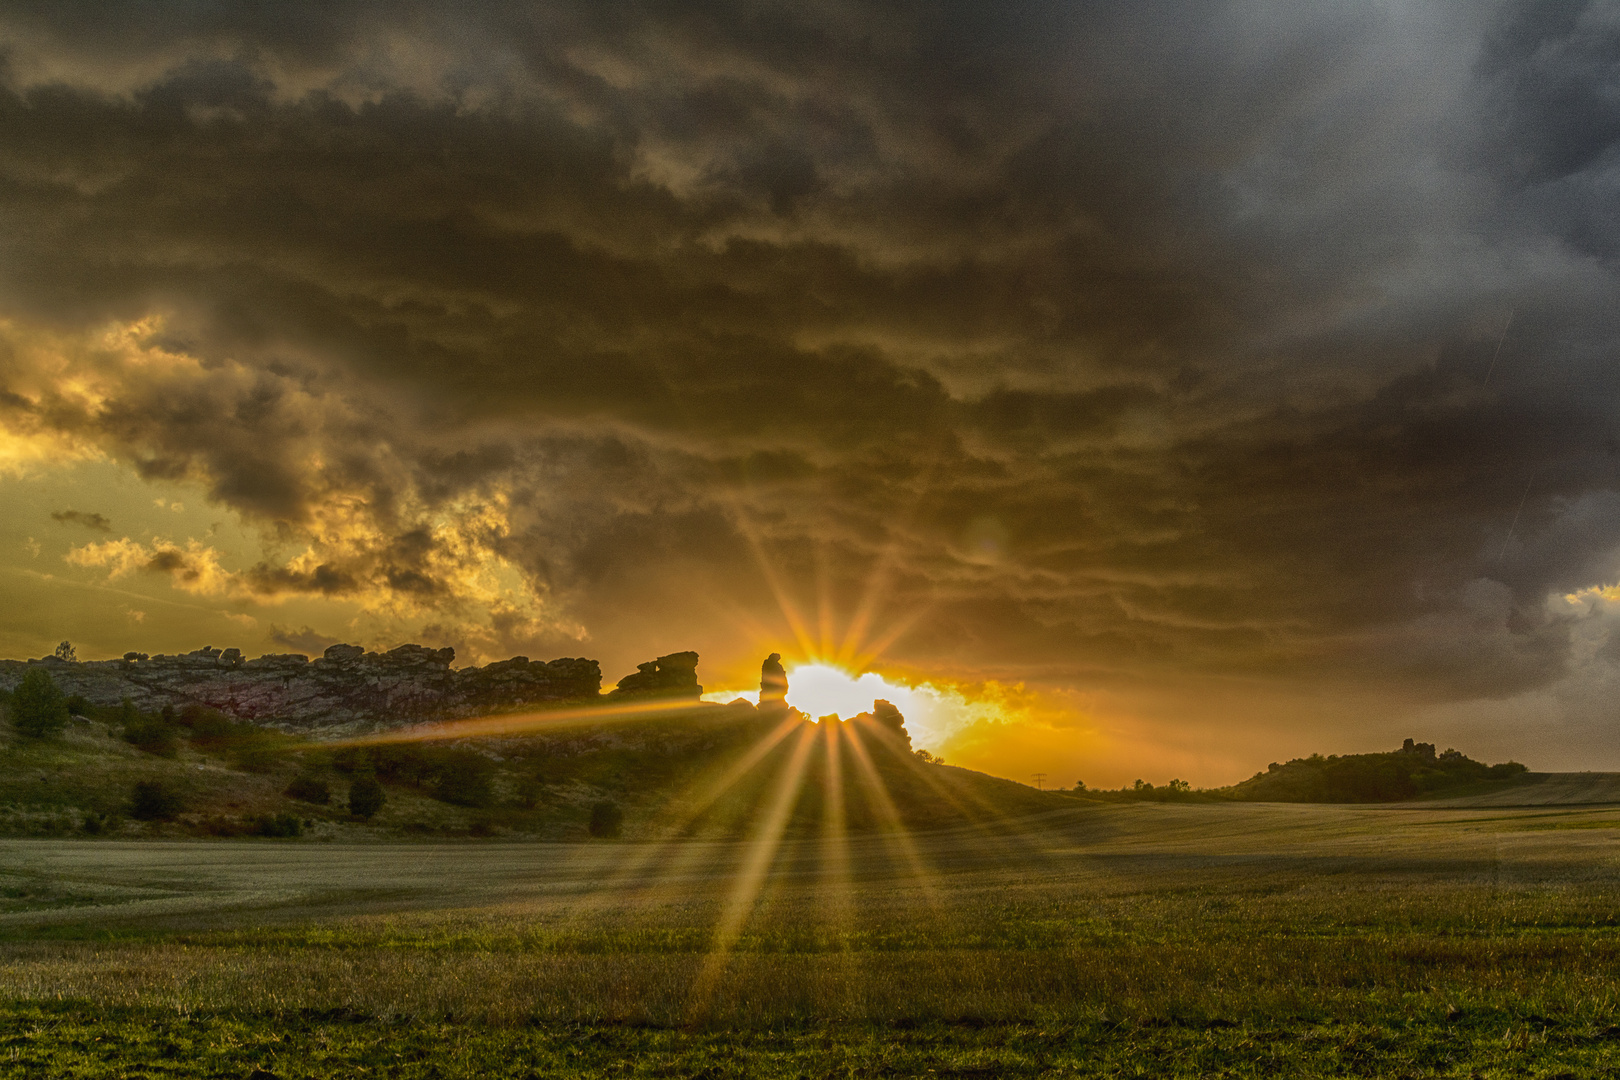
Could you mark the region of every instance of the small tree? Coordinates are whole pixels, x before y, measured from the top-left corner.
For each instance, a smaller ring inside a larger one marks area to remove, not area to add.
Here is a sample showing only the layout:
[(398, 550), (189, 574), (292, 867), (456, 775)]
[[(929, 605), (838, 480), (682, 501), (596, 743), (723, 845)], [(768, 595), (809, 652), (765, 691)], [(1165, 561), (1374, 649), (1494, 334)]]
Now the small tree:
[(28, 670), (13, 694), (12, 705), (13, 726), (18, 733), (32, 738), (43, 738), (59, 732), (66, 726), (69, 716), (66, 700), (48, 672), (43, 667), (35, 667)]
[(493, 799), (494, 766), (488, 759), (473, 751), (447, 751), (440, 757), (430, 791), (436, 799), (453, 804), (476, 808), (488, 807)]
[(273, 838), (295, 838), (301, 836), (303, 829), (300, 819), (294, 814), (261, 815), (256, 824), (254, 834), (262, 837)]
[(325, 781), (307, 774), (300, 774), (291, 781), (283, 794), (294, 799), (318, 805), (326, 805), (330, 803), (330, 789)]
[(349, 791), (348, 804), (351, 814), (367, 821), (380, 810), (386, 801), (386, 796), (382, 786), (374, 777), (360, 777), (352, 782)]
[(133, 789), (130, 816), (138, 820), (157, 821), (173, 820), (184, 808), (183, 798), (157, 780), (136, 782)]
[(592, 836), (602, 838), (613, 838), (619, 836), (622, 828), (623, 812), (617, 803), (605, 800), (592, 805), (589, 826), (589, 831)]
[(69, 641), (65, 640), (58, 645), (54, 651), (54, 656), (58, 659), (72, 663), (77, 662), (76, 649)]

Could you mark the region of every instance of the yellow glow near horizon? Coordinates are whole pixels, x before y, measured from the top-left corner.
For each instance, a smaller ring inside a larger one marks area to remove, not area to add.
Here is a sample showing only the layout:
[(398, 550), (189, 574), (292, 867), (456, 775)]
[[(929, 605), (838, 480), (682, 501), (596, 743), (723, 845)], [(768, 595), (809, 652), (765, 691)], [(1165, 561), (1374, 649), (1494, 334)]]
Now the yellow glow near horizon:
[[(1038, 709), (1036, 699), (1021, 686), (995, 683), (957, 684), (926, 682), (907, 684), (868, 670), (857, 676), (831, 662), (819, 659), (788, 667), (788, 703), (814, 719), (834, 713), (844, 720), (872, 709), (874, 699), (885, 699), (901, 710), (915, 746), (937, 752), (947, 749), (952, 740), (966, 731), (1033, 719)], [(714, 690), (704, 695), (705, 701), (724, 702), (739, 698), (757, 702), (756, 691)]]
[(815, 719), (832, 713), (846, 719), (871, 710), (875, 699), (887, 699), (903, 711), (913, 694), (909, 688), (892, 684), (873, 671), (854, 676), (841, 669), (826, 663), (809, 663), (789, 669), (787, 702)]

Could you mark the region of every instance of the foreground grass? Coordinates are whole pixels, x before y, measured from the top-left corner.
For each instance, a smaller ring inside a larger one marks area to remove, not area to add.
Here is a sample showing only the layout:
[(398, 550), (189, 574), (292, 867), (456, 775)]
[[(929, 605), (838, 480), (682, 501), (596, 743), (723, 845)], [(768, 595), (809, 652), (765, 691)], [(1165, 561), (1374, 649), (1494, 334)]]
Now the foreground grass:
[(0, 921), (0, 1075), (43, 1076), (434, 1076), (883, 1076), (898, 1075), (1211, 1076), (1601, 1076), (1620, 1071), (1620, 876), (1612, 811), (1474, 813), (1215, 806), (1101, 809), (1047, 822), (1016, 835), (969, 833), (780, 848), (757, 893), (738, 894), (739, 846), (390, 848), (313, 846), (270, 852), (252, 845), (21, 844), (0, 850), (18, 894)]
[(8, 1074), (92, 1078), (146, 1075), (244, 1076), (267, 1073), (283, 1078), (377, 1075), (395, 1077), (948, 1076), (1567, 1076), (1609, 1076), (1620, 1063), (1620, 1030), (1508, 1016), (1444, 1022), (1420, 1018), (1396, 1024), (1302, 1023), (1212, 1025), (1085, 1022), (1056, 1025), (807, 1026), (738, 1031), (688, 1030), (572, 1025), (493, 1028), (463, 1023), (386, 1021), (320, 1013), (241, 1015), (111, 1010), (70, 1004), (13, 1008), (3, 1013), (7, 1034), (0, 1036), (0, 1069)]

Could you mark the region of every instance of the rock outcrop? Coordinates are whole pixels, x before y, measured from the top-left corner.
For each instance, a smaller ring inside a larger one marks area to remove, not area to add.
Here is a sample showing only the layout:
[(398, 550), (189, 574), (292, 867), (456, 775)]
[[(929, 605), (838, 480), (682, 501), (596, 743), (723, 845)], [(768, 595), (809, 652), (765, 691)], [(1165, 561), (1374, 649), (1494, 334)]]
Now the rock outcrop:
[(638, 671), (620, 679), (615, 689), (607, 696), (614, 699), (635, 698), (701, 698), (703, 690), (697, 679), (696, 672), (699, 656), (696, 652), (686, 651), (659, 657), (654, 661), (638, 665)]
[(762, 714), (774, 716), (785, 714), (788, 708), (785, 699), (789, 688), (787, 676), (779, 653), (772, 652), (762, 663), (758, 703), (758, 707)]
[(201, 704), (240, 718), (292, 730), (334, 732), (363, 731), (527, 706), (599, 699), (601, 676), (596, 660), (567, 658), (538, 663), (521, 656), (480, 667), (451, 670), (455, 650), (405, 645), (385, 653), (367, 652), (356, 645), (334, 645), (312, 663), (304, 654), (274, 654), (246, 660), (237, 649), (207, 648), (175, 656), (128, 653), (122, 660), (71, 662), (54, 657), (25, 661), (0, 661), (0, 687), (14, 688), (30, 666), (45, 666), (63, 693), (81, 696), (96, 705), (115, 705), (128, 696), (141, 711), (155, 711), (166, 705)]

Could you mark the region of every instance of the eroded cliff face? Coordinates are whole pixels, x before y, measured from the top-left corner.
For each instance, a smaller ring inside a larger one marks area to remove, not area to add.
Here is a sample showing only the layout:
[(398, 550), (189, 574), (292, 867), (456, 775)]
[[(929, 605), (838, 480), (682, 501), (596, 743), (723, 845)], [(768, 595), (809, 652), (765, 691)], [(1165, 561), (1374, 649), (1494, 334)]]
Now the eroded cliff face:
[(115, 705), (127, 696), (144, 712), (196, 702), (237, 717), (290, 730), (343, 734), (533, 705), (595, 700), (600, 696), (601, 672), (596, 660), (568, 658), (539, 663), (520, 656), (480, 668), (450, 669), (455, 650), (405, 645), (385, 653), (367, 652), (357, 645), (334, 645), (314, 662), (299, 654), (274, 654), (248, 660), (237, 649), (203, 649), (175, 656), (130, 653), (120, 660), (73, 663), (51, 657), (26, 661), (0, 661), (0, 686), (11, 690), (31, 665), (45, 666), (64, 693), (81, 695), (95, 705)]

